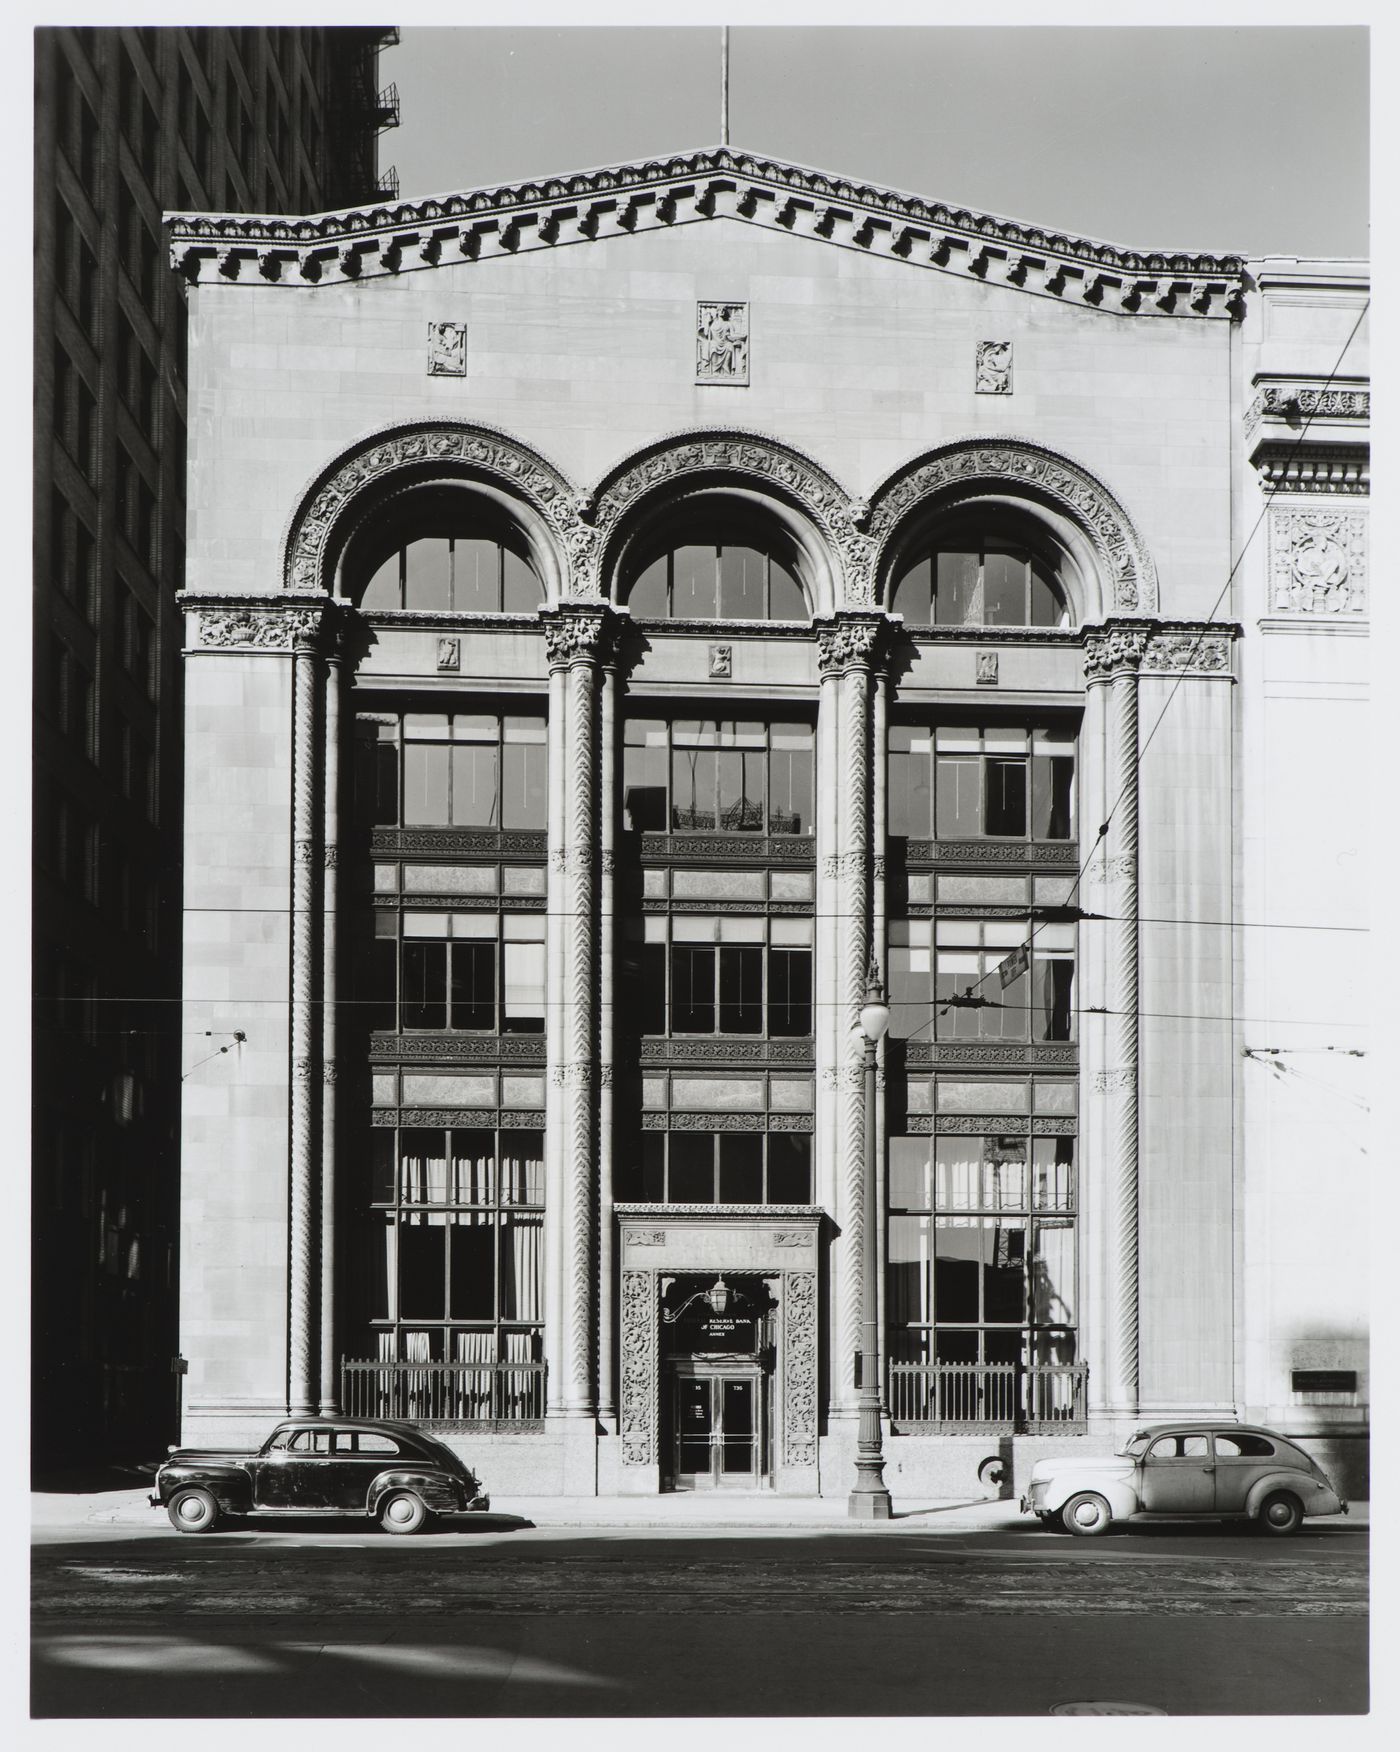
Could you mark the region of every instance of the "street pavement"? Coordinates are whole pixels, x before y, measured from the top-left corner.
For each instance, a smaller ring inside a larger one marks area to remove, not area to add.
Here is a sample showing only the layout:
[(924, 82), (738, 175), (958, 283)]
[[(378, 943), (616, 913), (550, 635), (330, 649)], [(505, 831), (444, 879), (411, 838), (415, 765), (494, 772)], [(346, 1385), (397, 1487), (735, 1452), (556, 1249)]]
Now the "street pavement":
[(460, 1527), (397, 1540), (358, 1520), (233, 1523), (199, 1539), (177, 1535), (138, 1490), (34, 1498), (32, 1711), (38, 1718), (944, 1716), (1042, 1716), (1065, 1705), (1110, 1703), (1172, 1714), (1352, 1714), (1366, 1709), (1367, 1518), (1364, 1507), (1277, 1541), (1243, 1528), (1154, 1526), (1083, 1541), (1045, 1532), (1008, 1500), (897, 1504), (898, 1519), (875, 1528), (847, 1522), (841, 1499), (506, 1499)]

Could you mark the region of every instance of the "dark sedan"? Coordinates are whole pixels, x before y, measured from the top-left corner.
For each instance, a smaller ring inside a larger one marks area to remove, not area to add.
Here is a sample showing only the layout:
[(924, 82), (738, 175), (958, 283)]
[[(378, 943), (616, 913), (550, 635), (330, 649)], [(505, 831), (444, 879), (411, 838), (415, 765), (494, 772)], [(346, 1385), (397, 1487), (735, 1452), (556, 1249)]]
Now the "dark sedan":
[(226, 1515), (363, 1515), (377, 1520), (387, 1533), (415, 1534), (433, 1517), (489, 1508), (489, 1500), (476, 1476), (451, 1449), (412, 1426), (400, 1423), (317, 1417), (292, 1419), (279, 1424), (257, 1452), (176, 1448), (157, 1472), (151, 1506), (165, 1506), (172, 1525), (182, 1533), (207, 1533)]

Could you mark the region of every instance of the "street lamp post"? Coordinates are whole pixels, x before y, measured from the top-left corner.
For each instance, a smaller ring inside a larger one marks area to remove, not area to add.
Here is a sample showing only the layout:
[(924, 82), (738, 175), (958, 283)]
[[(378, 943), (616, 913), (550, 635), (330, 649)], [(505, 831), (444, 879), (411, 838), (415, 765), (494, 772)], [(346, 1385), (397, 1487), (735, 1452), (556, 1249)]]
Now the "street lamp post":
[(875, 1100), (877, 1045), (889, 1026), (890, 1013), (873, 953), (858, 1022), (864, 1050), (865, 1140), (863, 1172), (862, 1295), (862, 1337), (856, 1479), (848, 1501), (848, 1516), (855, 1519), (886, 1520), (892, 1518), (892, 1499), (883, 1479), (883, 1459), (880, 1409), (877, 1274), (877, 1227), (878, 1217)]

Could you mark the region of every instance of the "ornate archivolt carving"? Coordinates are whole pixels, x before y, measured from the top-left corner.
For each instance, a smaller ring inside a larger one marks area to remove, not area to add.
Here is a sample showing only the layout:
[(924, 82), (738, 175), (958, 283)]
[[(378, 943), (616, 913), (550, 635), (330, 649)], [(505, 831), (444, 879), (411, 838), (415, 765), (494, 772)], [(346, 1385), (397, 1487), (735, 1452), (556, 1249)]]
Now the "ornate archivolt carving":
[(1151, 613), (1158, 603), (1156, 572), (1146, 548), (1130, 519), (1109, 492), (1086, 470), (1062, 456), (1022, 439), (964, 440), (898, 472), (873, 498), (869, 530), (876, 546), (877, 575), (894, 533), (906, 517), (943, 494), (989, 485), (1048, 501), (1085, 531), (1103, 562), (1107, 595), (1103, 612)]
[(599, 486), (592, 515), (599, 539), (580, 571), (575, 595), (602, 596), (602, 570), (622, 521), (649, 493), (705, 475), (727, 476), (779, 494), (807, 516), (840, 560), (845, 580), (845, 602), (873, 602), (869, 538), (858, 528), (865, 506), (850, 500), (835, 480), (810, 459), (770, 438), (724, 430), (713, 434), (668, 438), (639, 459), (625, 464)]
[(1278, 612), (1315, 616), (1364, 616), (1367, 610), (1366, 575), (1366, 519), (1362, 513), (1307, 510), (1273, 511), (1270, 527), (1271, 559), (1271, 610)]
[(464, 478), (483, 475), (526, 503), (543, 517), (568, 553), (590, 546), (593, 531), (584, 531), (576, 494), (566, 478), (532, 450), (498, 432), (486, 428), (433, 421), (367, 440), (327, 471), (305, 497), (294, 520), (287, 548), (284, 577), (287, 589), (328, 591), (331, 583), (329, 572), (337, 553), (336, 533), (346, 526), (346, 513), (369, 493), (379, 491), (399, 473), (439, 465), (461, 472)]

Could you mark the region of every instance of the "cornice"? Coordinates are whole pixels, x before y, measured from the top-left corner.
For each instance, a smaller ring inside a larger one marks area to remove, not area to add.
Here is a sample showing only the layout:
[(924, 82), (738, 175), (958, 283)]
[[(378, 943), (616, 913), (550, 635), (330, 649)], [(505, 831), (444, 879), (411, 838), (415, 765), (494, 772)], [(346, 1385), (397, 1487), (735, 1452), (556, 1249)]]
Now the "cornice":
[(1265, 436), (1257, 443), (1249, 459), (1268, 487), (1278, 494), (1302, 494), (1368, 496), (1370, 491), (1370, 449), (1367, 443), (1304, 443), (1293, 437)]
[(1237, 319), (1243, 312), (1245, 261), (1236, 255), (1134, 250), (881, 188), (721, 146), (628, 165), (426, 199), (303, 217), (181, 212), (166, 214), (172, 264), (190, 279), (295, 287), (345, 283), (724, 218), (826, 241), (838, 246), (1119, 315)]
[(1244, 417), (1245, 435), (1250, 437), (1261, 420), (1276, 421), (1293, 431), (1317, 421), (1328, 425), (1337, 420), (1348, 426), (1370, 422), (1371, 396), (1369, 385), (1351, 380), (1341, 381), (1295, 377), (1264, 377), (1255, 377), (1256, 394)]

